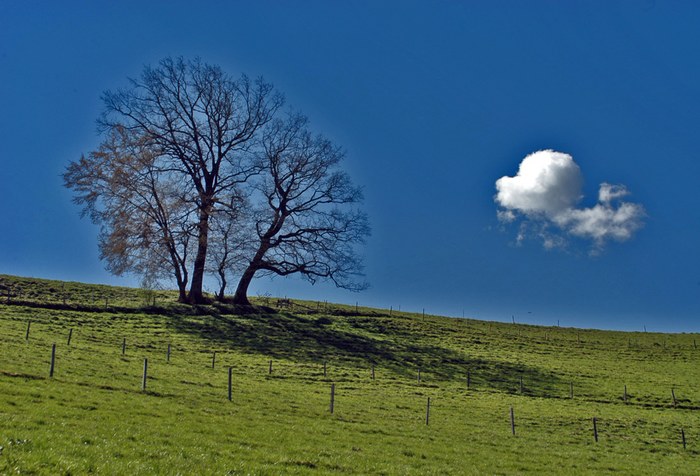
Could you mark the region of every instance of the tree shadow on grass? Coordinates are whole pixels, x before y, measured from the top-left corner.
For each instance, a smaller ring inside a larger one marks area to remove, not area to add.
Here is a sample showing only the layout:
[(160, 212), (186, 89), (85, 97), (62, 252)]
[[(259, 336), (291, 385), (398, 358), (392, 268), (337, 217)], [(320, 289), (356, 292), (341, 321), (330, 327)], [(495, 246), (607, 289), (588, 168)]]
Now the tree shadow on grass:
[(324, 361), (340, 361), (351, 363), (359, 368), (369, 368), (373, 365), (388, 370), (403, 378), (415, 379), (420, 369), (424, 379), (435, 381), (462, 381), (465, 385), (468, 371), (472, 386), (514, 393), (521, 392), (520, 380), (523, 380), (522, 393), (542, 396), (555, 395), (563, 385), (561, 379), (553, 373), (519, 364), (477, 359), (469, 356), (467, 352), (460, 352), (421, 338), (420, 333), (411, 333), (388, 322), (384, 325), (374, 323), (370, 326), (363, 326), (353, 322), (332, 320), (327, 317), (307, 316), (275, 311), (268, 308), (256, 308), (257, 312), (226, 314), (212, 307), (210, 314), (194, 316), (171, 316), (166, 323), (177, 332), (195, 335), (210, 342), (213, 347), (224, 348), (302, 363), (320, 363)]

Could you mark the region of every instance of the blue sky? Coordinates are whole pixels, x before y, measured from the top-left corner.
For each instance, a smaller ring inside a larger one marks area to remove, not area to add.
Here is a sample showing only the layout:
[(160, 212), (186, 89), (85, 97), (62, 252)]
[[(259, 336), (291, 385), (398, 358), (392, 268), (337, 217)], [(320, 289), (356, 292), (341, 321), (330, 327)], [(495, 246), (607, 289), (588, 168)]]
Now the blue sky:
[[(397, 1), (201, 2), (62, 2), (0, 1), (0, 211), (0, 273), (102, 283), (135, 284), (135, 279), (109, 276), (97, 256), (97, 228), (83, 218), (59, 178), (66, 165), (99, 144), (95, 121), (101, 110), (100, 93), (125, 85), (126, 79), (166, 56), (198, 56), (236, 75), (263, 76), (285, 94), (288, 103), (308, 114), (313, 126), (347, 150), (346, 168), (364, 190), (373, 233), (364, 251), (370, 290), (355, 294), (291, 279), (257, 280), (251, 292), (361, 304), (448, 315), (552, 325), (640, 330), (700, 331), (700, 275), (697, 245), (700, 223), (698, 123), (700, 118), (700, 3), (643, 0), (614, 2)], [(572, 211), (595, 208), (601, 183), (623, 185), (629, 193), (622, 200), (644, 208), (640, 224), (626, 241), (608, 240), (593, 253), (593, 240), (556, 225), (557, 216), (529, 215), (516, 207), (517, 220), (509, 224), (497, 218), (496, 180), (515, 176), (526, 155), (545, 148), (567, 154), (577, 166), (582, 184)], [(562, 244), (549, 250), (537, 233), (546, 226)], [(525, 240), (517, 240), (526, 222)]]

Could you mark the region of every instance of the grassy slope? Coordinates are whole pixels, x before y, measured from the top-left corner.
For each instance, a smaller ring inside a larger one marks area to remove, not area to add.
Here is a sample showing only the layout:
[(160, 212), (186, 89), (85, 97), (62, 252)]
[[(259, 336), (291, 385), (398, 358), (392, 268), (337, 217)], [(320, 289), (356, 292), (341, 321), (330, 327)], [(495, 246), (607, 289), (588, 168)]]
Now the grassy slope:
[[(700, 352), (693, 344), (700, 336), (610, 332), (527, 326), (417, 315), (302, 302), (290, 311), (235, 314), (223, 307), (202, 307), (195, 311), (175, 304), (173, 293), (157, 292), (156, 307), (143, 307), (154, 296), (138, 290), (0, 276), (0, 447), (0, 473), (59, 474), (98, 472), (109, 474), (261, 474), (331, 472), (403, 474), (556, 473), (620, 471), (631, 474), (698, 474), (700, 447)], [(150, 359), (147, 392), (140, 391), (144, 357)], [(52, 343), (58, 344), (55, 377), (48, 377)], [(233, 402), (227, 400), (228, 366), (233, 368)], [(336, 386), (335, 413), (329, 414), (330, 383)], [(509, 408), (514, 407), (517, 436), (510, 435)], [(593, 441), (592, 419), (598, 418), (599, 443)], [(431, 399), (430, 425), (425, 424), (427, 398)], [(686, 432), (687, 450), (681, 444), (681, 427)], [(26, 341), (27, 322), (31, 321), (30, 336)], [(625, 384), (629, 399), (622, 400)], [(671, 388), (678, 402), (673, 406)], [(574, 398), (568, 396), (573, 382)]]

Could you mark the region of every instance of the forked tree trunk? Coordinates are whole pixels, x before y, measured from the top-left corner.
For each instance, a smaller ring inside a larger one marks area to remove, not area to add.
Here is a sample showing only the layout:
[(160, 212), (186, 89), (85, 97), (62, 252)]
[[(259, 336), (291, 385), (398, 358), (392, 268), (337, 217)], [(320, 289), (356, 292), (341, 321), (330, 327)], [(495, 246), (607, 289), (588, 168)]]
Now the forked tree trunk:
[(224, 233), (224, 245), (223, 255), (220, 260), (218, 266), (217, 271), (219, 278), (220, 284), (220, 288), (216, 299), (220, 302), (224, 302), (225, 298), (225, 291), (228, 283), (226, 278), (227, 274), (227, 262), (229, 254), (228, 245), (228, 233)]
[(220, 270), (219, 274), (221, 280), (221, 284), (217, 298), (218, 301), (223, 302), (225, 299), (225, 290), (227, 285), (227, 281), (224, 272)]
[(177, 255), (173, 250), (173, 248), (169, 247), (170, 254), (171, 256), (171, 260), (175, 273), (176, 282), (178, 287), (179, 294), (178, 298), (178, 302), (183, 303), (187, 303), (187, 287), (188, 277), (186, 269), (181, 269)]

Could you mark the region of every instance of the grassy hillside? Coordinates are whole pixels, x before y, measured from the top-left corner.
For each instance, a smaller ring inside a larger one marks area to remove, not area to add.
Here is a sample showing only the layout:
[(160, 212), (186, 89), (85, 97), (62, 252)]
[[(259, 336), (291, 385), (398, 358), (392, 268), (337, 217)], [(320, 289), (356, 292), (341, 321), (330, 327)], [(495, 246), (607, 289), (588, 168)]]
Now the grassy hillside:
[[(700, 467), (700, 336), (691, 334), (628, 333), (493, 323), (297, 301), (291, 308), (276, 309), (277, 300), (258, 301), (255, 310), (212, 305), (193, 308), (176, 304), (172, 293), (0, 276), (0, 474), (298, 474), (335, 472), (353, 474), (478, 474), (622, 472), (628, 474), (697, 474)], [(54, 374), (49, 376), (53, 343), (56, 347)], [(146, 390), (142, 389), (144, 359), (148, 359)], [(335, 389), (334, 412), (330, 412), (331, 385)], [(232, 379), (232, 399), (228, 400), (229, 367)], [(515, 417), (515, 436), (511, 429), (510, 408)], [(594, 441), (594, 416), (599, 440)]]

